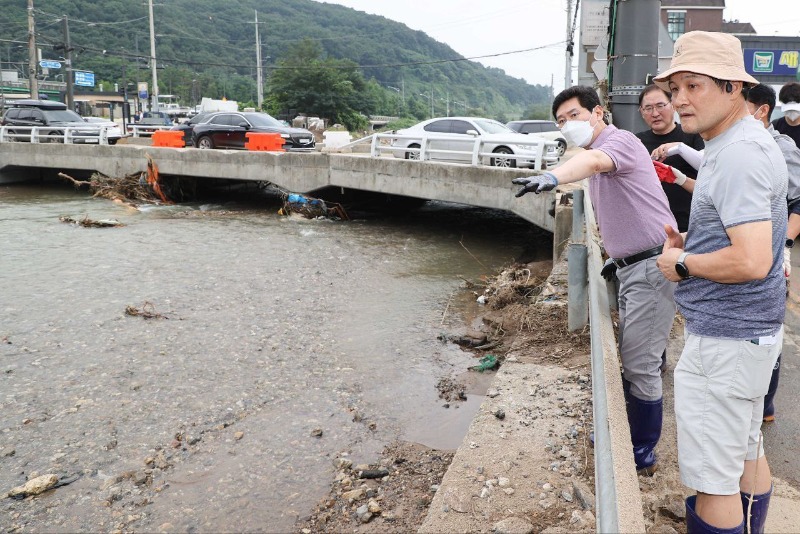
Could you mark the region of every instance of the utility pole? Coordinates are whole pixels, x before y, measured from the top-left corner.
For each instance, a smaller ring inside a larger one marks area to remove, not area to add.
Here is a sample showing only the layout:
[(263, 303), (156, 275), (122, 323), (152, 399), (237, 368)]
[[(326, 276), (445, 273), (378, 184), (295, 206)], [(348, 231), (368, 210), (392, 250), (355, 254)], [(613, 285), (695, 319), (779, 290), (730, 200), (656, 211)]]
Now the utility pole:
[(571, 74), (573, 51), (574, 44), (571, 20), (572, 18), (572, 0), (567, 0), (566, 32), (565, 70), (565, 89), (571, 87)]
[(29, 59), (28, 76), (30, 97), (33, 99), (39, 99), (37, 79), (37, 56), (35, 40), (35, 26), (33, 10), (33, 0), (27, 0), (28, 26), (28, 37)]
[(434, 103), (433, 101), (434, 97), (433, 84), (431, 84), (430, 93), (430, 98), (431, 114), (431, 118), (434, 118)]
[(74, 85), (72, 61), (72, 53), (73, 49), (71, 46), (68, 22), (68, 17), (64, 14), (62, 21), (62, 27), (63, 31), (66, 72), (66, 104), (69, 110), (75, 111), (74, 104)]
[(615, 16), (611, 19), (616, 28), (624, 28), (624, 31), (614, 31), (613, 54), (609, 54), (611, 73), (609, 80), (609, 97), (614, 124), (620, 128), (635, 132), (645, 130), (646, 126), (638, 110), (638, 96), (647, 84), (649, 77), (657, 74), (658, 62), (658, 44), (660, 0), (615, 1)]
[(150, 58), (152, 74), (152, 84), (153, 86), (151, 90), (152, 100), (151, 111), (158, 111), (158, 91), (157, 70), (156, 59), (155, 38), (153, 12), (153, 5), (152, 0), (148, 0), (149, 12), (150, 45)]
[(263, 75), (262, 70), (261, 47), (261, 43), (259, 38), (258, 17), (257, 10), (255, 10), (255, 19), (254, 23), (255, 27), (256, 51), (257, 61), (257, 102), (258, 110), (261, 111), (263, 103)]
[(123, 58), (122, 70), (123, 82), (123, 93), (122, 122), (122, 130), (123, 134), (127, 134), (127, 125), (130, 121), (130, 117), (128, 95), (127, 87), (128, 85), (126, 73), (127, 54)]

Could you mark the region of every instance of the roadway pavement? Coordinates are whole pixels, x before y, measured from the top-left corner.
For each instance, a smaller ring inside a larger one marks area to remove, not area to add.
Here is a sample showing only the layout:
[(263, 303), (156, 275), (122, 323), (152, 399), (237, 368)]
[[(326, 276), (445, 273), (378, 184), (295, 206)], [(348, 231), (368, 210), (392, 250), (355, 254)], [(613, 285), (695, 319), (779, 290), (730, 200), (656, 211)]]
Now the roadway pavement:
[(772, 470), (774, 474), (800, 490), (800, 412), (796, 404), (800, 398), (800, 250), (795, 248), (792, 255), (793, 272), (792, 272), (785, 324), (785, 339), (779, 388), (776, 398), (776, 422), (763, 425), (763, 432)]

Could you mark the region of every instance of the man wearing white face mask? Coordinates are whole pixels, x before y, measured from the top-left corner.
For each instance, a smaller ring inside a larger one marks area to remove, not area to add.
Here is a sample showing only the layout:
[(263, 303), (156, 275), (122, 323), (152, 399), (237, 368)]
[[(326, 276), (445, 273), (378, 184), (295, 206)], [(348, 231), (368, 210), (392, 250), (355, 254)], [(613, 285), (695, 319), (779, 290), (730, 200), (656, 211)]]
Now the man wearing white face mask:
[(779, 100), (783, 102), (782, 109), (784, 112), (784, 117), (779, 118), (772, 122), (775, 129), (781, 133), (789, 136), (794, 140), (796, 145), (800, 148), (800, 83), (796, 82), (789, 82), (782, 87), (779, 93)]
[(676, 224), (647, 149), (635, 135), (603, 122), (603, 109), (594, 88), (577, 85), (556, 95), (552, 108), (553, 114), (567, 140), (586, 149), (552, 171), (528, 178), (514, 179), (513, 183), (523, 186), (516, 195), (553, 190), (557, 185), (589, 178), (589, 190), (606, 251), (611, 257), (600, 273), (609, 281), (615, 272), (620, 281), (619, 296), (619, 345), (623, 368), (626, 404), (636, 467), (640, 474), (652, 475), (658, 465), (654, 450), (661, 433), (663, 407), (662, 403), (661, 356), (666, 346), (675, 314), (673, 295), (675, 284), (661, 279), (656, 263), (666, 237), (664, 226)]

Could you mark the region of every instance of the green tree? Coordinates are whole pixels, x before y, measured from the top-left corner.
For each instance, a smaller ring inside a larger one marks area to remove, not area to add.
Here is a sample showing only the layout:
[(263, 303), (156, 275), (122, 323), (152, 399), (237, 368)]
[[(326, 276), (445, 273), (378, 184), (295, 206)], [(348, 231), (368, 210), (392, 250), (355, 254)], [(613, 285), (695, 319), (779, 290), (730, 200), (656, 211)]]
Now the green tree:
[(306, 39), (291, 52), (278, 62), (278, 67), (270, 78), (268, 99), (270, 110), (295, 109), (302, 113), (314, 115), (340, 123), (353, 130), (363, 129), (367, 119), (361, 115), (374, 113), (383, 107), (383, 89), (373, 81), (366, 81), (353, 61), (324, 58), (320, 44)]

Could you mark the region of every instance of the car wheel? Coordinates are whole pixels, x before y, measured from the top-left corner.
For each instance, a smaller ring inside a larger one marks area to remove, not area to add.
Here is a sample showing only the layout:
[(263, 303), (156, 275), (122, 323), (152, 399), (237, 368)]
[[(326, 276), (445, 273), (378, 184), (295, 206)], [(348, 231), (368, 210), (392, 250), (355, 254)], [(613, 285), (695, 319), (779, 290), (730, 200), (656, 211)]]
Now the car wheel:
[[(493, 157), (490, 161), (491, 166), (495, 167), (512, 168), (516, 167), (516, 160), (511, 158)], [(499, 147), (492, 152), (495, 154), (514, 154), (509, 148), (503, 147)]]
[(214, 144), (212, 140), (209, 136), (201, 136), (197, 141), (196, 148), (203, 149), (214, 149)]
[[(414, 152), (406, 152), (405, 155), (405, 159), (410, 160), (420, 160), (420, 152), (416, 151), (412, 151)], [(419, 149), (422, 147), (418, 144), (412, 144), (406, 148)]]
[(567, 144), (565, 140), (559, 139), (558, 142), (557, 152), (559, 157), (563, 156), (565, 153), (567, 148)]
[[(63, 137), (49, 137), (44, 140), (44, 142), (49, 143), (64, 143), (64, 141)], [(53, 136), (63, 136), (63, 132), (55, 131), (51, 131), (53, 132), (48, 132), (44, 135)]]
[(117, 144), (118, 139), (108, 139), (108, 143), (109, 145), (113, 145)]

